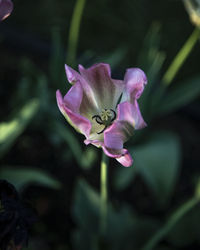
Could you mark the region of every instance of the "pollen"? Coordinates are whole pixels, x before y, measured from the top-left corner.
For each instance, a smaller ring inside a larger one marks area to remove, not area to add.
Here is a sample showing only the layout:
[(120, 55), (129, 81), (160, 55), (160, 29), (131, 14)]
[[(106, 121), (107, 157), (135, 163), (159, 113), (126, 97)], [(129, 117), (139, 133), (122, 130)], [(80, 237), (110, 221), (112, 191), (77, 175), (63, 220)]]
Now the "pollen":
[(103, 109), (100, 114), (101, 120), (103, 121), (107, 121), (110, 120), (108, 119), (112, 117), (112, 113), (111, 110), (105, 109)]

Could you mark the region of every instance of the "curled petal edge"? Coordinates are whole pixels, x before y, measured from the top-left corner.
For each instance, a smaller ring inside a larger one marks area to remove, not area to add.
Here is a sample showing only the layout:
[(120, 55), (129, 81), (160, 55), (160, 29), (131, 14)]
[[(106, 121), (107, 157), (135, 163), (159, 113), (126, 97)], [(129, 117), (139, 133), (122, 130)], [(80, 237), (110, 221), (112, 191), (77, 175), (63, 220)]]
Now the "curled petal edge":
[(127, 149), (116, 150), (110, 149), (106, 147), (105, 147), (104, 143), (97, 140), (87, 140), (87, 138), (84, 142), (86, 145), (91, 144), (92, 144), (97, 147), (102, 147), (102, 148), (104, 152), (108, 157), (115, 158), (119, 163), (125, 167), (129, 167), (133, 164), (133, 160), (130, 154)]
[(61, 112), (70, 124), (72, 126), (79, 132), (85, 135), (87, 139), (89, 136), (91, 129), (92, 126), (90, 121), (86, 118), (85, 118), (79, 114), (74, 112), (68, 108), (65, 104), (63, 100), (63, 98), (59, 90), (58, 89), (56, 93), (57, 103), (59, 108)]
[(147, 83), (147, 78), (145, 74), (141, 69), (137, 68), (131, 68), (127, 69), (124, 79), (125, 87), (125, 91), (123, 97), (122, 96), (123, 101), (128, 101), (132, 103), (140, 97), (144, 89), (144, 87)]

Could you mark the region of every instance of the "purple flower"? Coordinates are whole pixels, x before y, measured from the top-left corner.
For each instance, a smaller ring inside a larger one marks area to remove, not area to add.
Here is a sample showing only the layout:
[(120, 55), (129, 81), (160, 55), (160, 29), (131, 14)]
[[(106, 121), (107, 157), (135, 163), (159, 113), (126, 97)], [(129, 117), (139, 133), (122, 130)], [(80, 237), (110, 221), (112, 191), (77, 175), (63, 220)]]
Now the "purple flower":
[(68, 66), (66, 64), (66, 74), (69, 82), (74, 84), (63, 98), (59, 90), (56, 91), (57, 102), (60, 110), (67, 120), (75, 129), (86, 137), (85, 144), (92, 144), (103, 149), (104, 153), (110, 157), (115, 158), (124, 166), (127, 167), (131, 166), (133, 161), (127, 149), (123, 148), (123, 143), (127, 141), (133, 134), (135, 129), (140, 129), (146, 126), (140, 112), (137, 100), (141, 95), (147, 82), (147, 78), (142, 70), (138, 68), (133, 68), (127, 69), (124, 80), (116, 80), (111, 78), (111, 72), (109, 64), (99, 63), (87, 69), (80, 65), (79, 66), (80, 74)]
[(10, 15), (13, 9), (13, 4), (11, 0), (0, 0), (0, 21), (1, 21), (6, 18)]

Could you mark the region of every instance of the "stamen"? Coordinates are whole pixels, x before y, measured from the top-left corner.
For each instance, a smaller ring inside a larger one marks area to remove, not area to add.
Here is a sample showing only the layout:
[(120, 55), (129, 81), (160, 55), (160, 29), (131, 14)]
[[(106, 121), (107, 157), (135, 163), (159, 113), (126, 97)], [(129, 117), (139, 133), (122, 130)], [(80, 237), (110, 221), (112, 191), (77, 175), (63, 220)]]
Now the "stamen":
[(106, 124), (104, 128), (102, 131), (96, 133), (99, 134), (100, 134), (104, 132), (107, 127)]
[(103, 124), (103, 123), (100, 116), (99, 115), (95, 115), (91, 118), (93, 119), (96, 118), (96, 122), (101, 125)]
[(102, 110), (101, 114), (100, 112), (101, 119), (107, 121), (109, 118), (110, 116), (111, 118), (112, 114), (110, 110), (105, 109), (103, 110)]
[(114, 117), (112, 118), (111, 122), (115, 120), (116, 118), (116, 113), (113, 109), (109, 109), (113, 112)]
[(99, 132), (96, 133), (99, 134), (103, 133), (106, 129), (107, 128), (109, 127), (116, 118), (116, 112), (112, 109), (103, 109), (100, 114), (101, 115), (96, 115), (92, 116), (92, 119), (95, 119), (98, 124), (106, 126), (104, 128), (104, 129)]

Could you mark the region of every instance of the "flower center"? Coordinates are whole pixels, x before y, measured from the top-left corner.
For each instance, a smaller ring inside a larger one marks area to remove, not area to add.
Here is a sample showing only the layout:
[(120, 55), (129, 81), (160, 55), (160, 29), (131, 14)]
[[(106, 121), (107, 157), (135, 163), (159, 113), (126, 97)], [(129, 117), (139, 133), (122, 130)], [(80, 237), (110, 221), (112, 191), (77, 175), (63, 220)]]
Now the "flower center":
[(116, 118), (116, 112), (112, 109), (102, 109), (102, 110), (99, 115), (95, 115), (91, 118), (94, 119), (95, 119), (98, 124), (103, 125), (105, 126), (103, 130), (99, 132), (96, 133), (99, 134), (100, 134), (104, 132), (106, 128), (112, 124), (112, 123)]

